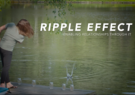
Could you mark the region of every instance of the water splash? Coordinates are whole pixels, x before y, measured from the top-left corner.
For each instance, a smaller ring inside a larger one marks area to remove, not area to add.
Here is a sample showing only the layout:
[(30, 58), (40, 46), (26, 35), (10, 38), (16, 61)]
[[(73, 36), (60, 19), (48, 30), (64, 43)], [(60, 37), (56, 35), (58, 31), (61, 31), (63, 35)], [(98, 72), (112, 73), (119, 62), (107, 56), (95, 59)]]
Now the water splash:
[(69, 79), (73, 85), (73, 81), (72, 78), (75, 65), (75, 64), (74, 62), (73, 67), (71, 73), (72, 74), (69, 74), (67, 64), (66, 67), (67, 79), (66, 84), (68, 84)]
[(75, 64), (74, 62), (73, 67), (70, 75), (68, 72), (68, 69), (66, 64), (66, 68), (67, 78), (71, 78), (73, 74)]

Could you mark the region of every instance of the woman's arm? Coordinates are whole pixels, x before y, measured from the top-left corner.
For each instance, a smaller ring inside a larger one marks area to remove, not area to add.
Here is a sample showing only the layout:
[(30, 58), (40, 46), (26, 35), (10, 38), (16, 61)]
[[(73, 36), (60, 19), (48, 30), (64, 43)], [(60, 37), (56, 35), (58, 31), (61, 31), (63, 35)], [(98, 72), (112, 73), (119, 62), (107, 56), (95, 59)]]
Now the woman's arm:
[(6, 25), (4, 25), (0, 27), (0, 33), (1, 31), (6, 29)]

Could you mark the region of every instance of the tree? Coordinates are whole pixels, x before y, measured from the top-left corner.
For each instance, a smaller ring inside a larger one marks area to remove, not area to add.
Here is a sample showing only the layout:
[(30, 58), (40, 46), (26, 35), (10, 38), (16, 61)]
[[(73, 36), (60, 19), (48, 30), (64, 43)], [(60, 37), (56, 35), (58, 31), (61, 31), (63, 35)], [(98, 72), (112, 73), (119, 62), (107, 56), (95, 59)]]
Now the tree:
[(11, 0), (0, 0), (0, 11), (3, 9), (1, 8), (8, 7), (11, 5)]

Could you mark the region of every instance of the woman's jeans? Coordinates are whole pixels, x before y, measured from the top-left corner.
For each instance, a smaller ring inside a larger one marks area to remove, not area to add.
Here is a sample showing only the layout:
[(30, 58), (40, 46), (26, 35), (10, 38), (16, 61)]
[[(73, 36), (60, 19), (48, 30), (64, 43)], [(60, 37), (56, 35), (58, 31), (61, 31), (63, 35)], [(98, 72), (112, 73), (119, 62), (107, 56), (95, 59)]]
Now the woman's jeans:
[(2, 65), (1, 79), (1, 83), (5, 83), (3, 82), (7, 83), (10, 82), (9, 77), (9, 70), (11, 62), (12, 56), (12, 51), (8, 51), (1, 48), (0, 49), (0, 53)]

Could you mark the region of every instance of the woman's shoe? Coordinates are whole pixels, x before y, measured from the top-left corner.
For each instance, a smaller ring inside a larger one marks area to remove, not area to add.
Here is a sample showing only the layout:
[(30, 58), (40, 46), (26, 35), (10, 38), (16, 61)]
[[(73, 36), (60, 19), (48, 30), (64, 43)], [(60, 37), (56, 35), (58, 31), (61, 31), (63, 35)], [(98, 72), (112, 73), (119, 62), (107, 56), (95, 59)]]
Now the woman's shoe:
[(9, 87), (8, 90), (6, 93), (6, 94), (11, 93)]

